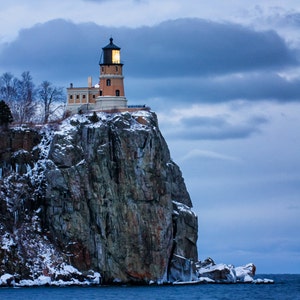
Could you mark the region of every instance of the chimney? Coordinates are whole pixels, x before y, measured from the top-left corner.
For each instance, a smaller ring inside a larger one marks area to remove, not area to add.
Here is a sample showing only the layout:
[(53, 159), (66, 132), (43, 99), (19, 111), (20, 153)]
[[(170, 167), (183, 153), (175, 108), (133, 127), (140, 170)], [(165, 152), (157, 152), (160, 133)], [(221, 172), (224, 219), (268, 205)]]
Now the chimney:
[(92, 78), (90, 75), (88, 78), (88, 88), (92, 88)]

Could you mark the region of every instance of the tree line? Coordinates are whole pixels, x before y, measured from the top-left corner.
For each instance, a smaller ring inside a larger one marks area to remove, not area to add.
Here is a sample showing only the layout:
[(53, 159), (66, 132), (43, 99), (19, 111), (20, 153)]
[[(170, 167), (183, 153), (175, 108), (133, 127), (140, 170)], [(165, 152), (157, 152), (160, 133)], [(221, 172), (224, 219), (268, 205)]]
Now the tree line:
[(47, 123), (50, 121), (54, 121), (62, 117), (64, 112), (65, 96), (63, 88), (54, 86), (51, 82), (45, 80), (36, 87), (29, 71), (26, 71), (21, 74), (20, 78), (15, 77), (12, 73), (6, 72), (0, 76), (0, 92), (1, 108), (0, 117), (5, 113), (3, 103), (4, 103), (9, 107), (11, 114), (11, 118), (9, 117), (10, 122), (21, 124), (28, 123)]

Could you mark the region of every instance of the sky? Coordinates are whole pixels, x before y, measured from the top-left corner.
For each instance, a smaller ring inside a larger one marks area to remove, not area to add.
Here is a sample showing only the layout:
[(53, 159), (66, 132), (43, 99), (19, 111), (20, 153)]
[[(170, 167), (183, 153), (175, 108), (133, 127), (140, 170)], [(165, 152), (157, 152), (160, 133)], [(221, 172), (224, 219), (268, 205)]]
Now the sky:
[(87, 86), (87, 77), (92, 75), (95, 85), (98, 81), (101, 50), (113, 36), (114, 43), (121, 47), (125, 88), (128, 104), (146, 104), (157, 113), (160, 128), (169, 146), (172, 158), (180, 167), (198, 217), (198, 252), (200, 261), (210, 256), (218, 263), (225, 263), (237, 266), (252, 262), (256, 265), (258, 273), (300, 273), (300, 51), (300, 2), (295, 0), (278, 1), (274, 0), (209, 0), (63, 0), (14, 0), (1, 3), (0, 18), (0, 75), (8, 71), (18, 77), (24, 71), (30, 71), (36, 85), (46, 80), (63, 87), (68, 87), (71, 82), (76, 86)]

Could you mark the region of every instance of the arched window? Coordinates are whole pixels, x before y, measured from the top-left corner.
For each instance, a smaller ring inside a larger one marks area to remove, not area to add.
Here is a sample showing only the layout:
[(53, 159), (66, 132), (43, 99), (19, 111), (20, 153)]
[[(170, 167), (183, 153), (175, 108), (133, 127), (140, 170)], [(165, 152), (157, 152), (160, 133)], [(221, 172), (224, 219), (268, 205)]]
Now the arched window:
[(108, 79), (106, 81), (106, 86), (111, 86), (111, 81), (112, 80)]
[(120, 90), (116, 90), (116, 96), (120, 96)]

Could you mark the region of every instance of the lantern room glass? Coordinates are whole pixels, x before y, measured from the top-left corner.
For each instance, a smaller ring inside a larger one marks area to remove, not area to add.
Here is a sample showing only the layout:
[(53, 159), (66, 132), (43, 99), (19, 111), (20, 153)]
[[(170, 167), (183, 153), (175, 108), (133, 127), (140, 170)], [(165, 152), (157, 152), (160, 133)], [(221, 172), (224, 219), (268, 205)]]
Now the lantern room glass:
[(115, 64), (120, 64), (120, 50), (112, 50), (112, 63)]

